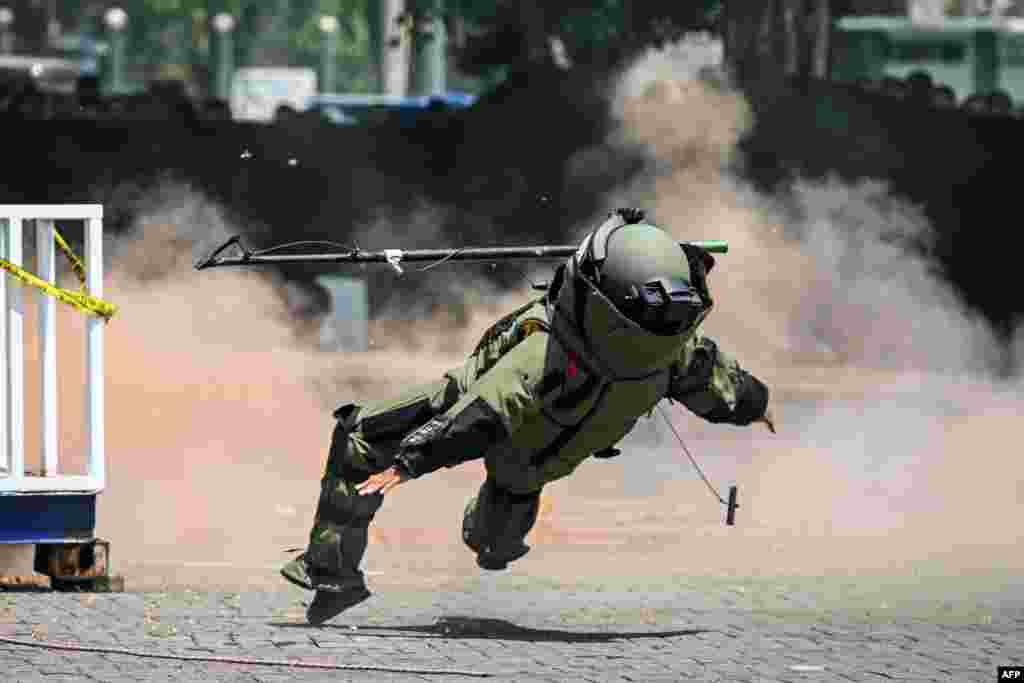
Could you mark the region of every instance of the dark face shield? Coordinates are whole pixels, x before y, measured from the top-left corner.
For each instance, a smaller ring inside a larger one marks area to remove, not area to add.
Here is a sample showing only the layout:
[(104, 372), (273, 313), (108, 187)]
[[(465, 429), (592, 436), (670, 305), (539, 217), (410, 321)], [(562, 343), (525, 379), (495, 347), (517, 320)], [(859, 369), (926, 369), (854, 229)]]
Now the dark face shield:
[(705, 311), (705, 305), (698, 293), (686, 280), (671, 278), (661, 278), (649, 281), (639, 288), (633, 286), (623, 305), (623, 313), (646, 330), (662, 335), (670, 335), (677, 334), (690, 328), (696, 323)]
[[(557, 326), (559, 320), (568, 321), (569, 329), (580, 335), (580, 341), (586, 353), (592, 354), (612, 376), (621, 379), (637, 379), (665, 369), (678, 360), (685, 345), (708, 312), (697, 297), (687, 306), (689, 298), (680, 284), (659, 284), (659, 276), (646, 281), (645, 300), (651, 300), (651, 305), (644, 304), (637, 284), (631, 287), (615, 301), (588, 277), (575, 271), (576, 266), (573, 262), (568, 268), (565, 284), (560, 288), (553, 318)], [(636, 298), (628, 297), (635, 290)], [(628, 314), (625, 303), (630, 303)]]

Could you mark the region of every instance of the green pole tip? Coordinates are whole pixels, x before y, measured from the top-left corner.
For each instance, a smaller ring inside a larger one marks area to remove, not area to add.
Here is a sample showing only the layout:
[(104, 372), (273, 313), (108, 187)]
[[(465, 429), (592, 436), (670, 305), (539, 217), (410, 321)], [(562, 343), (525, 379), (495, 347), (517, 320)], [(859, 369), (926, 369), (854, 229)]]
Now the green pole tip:
[(697, 241), (690, 243), (705, 250), (712, 253), (728, 253), (728, 242), (724, 240), (709, 240), (705, 241)]

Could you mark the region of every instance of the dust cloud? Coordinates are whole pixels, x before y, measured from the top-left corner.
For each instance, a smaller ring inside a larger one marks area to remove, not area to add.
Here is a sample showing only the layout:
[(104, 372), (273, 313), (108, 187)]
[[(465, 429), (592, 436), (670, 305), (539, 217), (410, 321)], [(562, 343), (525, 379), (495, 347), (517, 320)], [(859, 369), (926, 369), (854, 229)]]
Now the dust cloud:
[[(699, 38), (646, 55), (622, 76), (615, 99), (618, 129), (605, 145), (644, 153), (647, 172), (610, 199), (608, 206), (640, 206), (681, 240), (726, 239), (731, 246), (708, 279), (716, 306), (704, 330), (772, 388), (780, 434), (710, 425), (680, 413), (672, 418), (718, 481), (738, 480), (745, 505), (737, 528), (721, 529), (717, 506), (695, 478), (667, 474), (660, 494), (644, 512), (666, 526), (677, 525), (703, 563), (723, 569), (755, 565), (770, 571), (804, 572), (902, 568), (913, 563), (929, 563), (937, 571), (1024, 566), (1019, 520), (1024, 512), (1024, 464), (1015, 447), (1024, 400), (1021, 378), (1000, 376), (1008, 350), (999, 346), (985, 322), (966, 311), (928, 252), (935, 234), (919, 208), (892, 193), (880, 179), (848, 184), (835, 179), (799, 181), (773, 197), (759, 193), (738, 175), (737, 142), (753, 123), (752, 109), (719, 72), (720, 46)], [(678, 448), (662, 424), (652, 424), (645, 444), (657, 450)], [(714, 541), (689, 538), (686, 529), (707, 529)]]
[[(648, 165), (642, 177), (608, 198), (607, 207), (639, 205), (680, 239), (728, 239), (730, 246), (709, 279), (716, 305), (705, 330), (771, 387), (780, 432), (710, 425), (680, 412), (671, 417), (716, 486), (739, 482), (741, 507), (736, 527), (723, 526), (720, 506), (705, 491), (657, 414), (627, 439), (622, 457), (587, 464), (546, 491), (541, 518), (529, 540), (536, 550), (517, 564), (516, 573), (573, 580), (599, 573), (623, 580), (646, 573), (813, 573), (930, 566), (937, 572), (1024, 566), (1022, 530), (1024, 464), (1013, 446), (1023, 403), (1020, 380), (993, 379), (1001, 354), (985, 325), (965, 311), (928, 256), (904, 249), (907, 239), (928, 245), (931, 229), (920, 210), (890, 193), (883, 182), (799, 181), (787, 195), (763, 196), (736, 175), (738, 139), (752, 123), (751, 109), (713, 68), (720, 58), (716, 44), (699, 40), (653, 53), (624, 74), (615, 101), (619, 127), (600, 149), (584, 150), (579, 159), (616, 159), (616, 149), (642, 150)], [(171, 184), (145, 190), (130, 237), (110, 243), (106, 298), (121, 308), (106, 331), (108, 489), (100, 496), (98, 533), (112, 541), (115, 567), (135, 589), (174, 584), (281, 587), (275, 571), (287, 548), (305, 545), (336, 405), (386, 396), (413, 382), (430, 381), (458, 363), (492, 321), (533, 295), (526, 288), (500, 296), (484, 290), (459, 310), (404, 308), (397, 298), (371, 326), (372, 350), (361, 354), (320, 353), (312, 343), (315, 321), (297, 324), (281, 283), (257, 268), (194, 271), (191, 264), (229, 234), (246, 233), (220, 207), (190, 188)], [(463, 504), (483, 476), (478, 461), (408, 484), (389, 497), (372, 530), (366, 568), (372, 581), (419, 585), (478, 574), (458, 535)], [(62, 462), (82, 467), (84, 409), (73, 378), (84, 377), (80, 348), (84, 324), (81, 314), (60, 310), (61, 398)], [(387, 236), (405, 235), (385, 213), (356, 236), (381, 249)], [(442, 292), (472, 291), (458, 271), (428, 285)], [(30, 369), (27, 404), (39, 399)], [(35, 424), (29, 422), (29, 452), (34, 453)]]
[[(285, 549), (304, 545), (319, 489), (319, 479), (334, 422), (329, 413), (341, 403), (385, 397), (411, 383), (431, 381), (458, 363), (486, 326), (515, 302), (498, 297), (492, 306), (475, 306), (454, 325), (443, 310), (416, 328), (417, 311), (406, 311), (403, 329), (387, 321), (371, 326), (374, 348), (364, 354), (323, 353), (315, 347), (319, 320), (301, 320), (293, 313), (303, 305), (277, 277), (255, 268), (194, 271), (193, 264), (230, 235), (247, 232), (204, 195), (182, 184), (163, 183), (137, 192), (138, 216), (127, 235), (106, 241), (105, 299), (119, 307), (105, 331), (107, 489), (99, 496), (97, 534), (111, 541), (116, 572), (127, 574), (130, 587), (153, 587), (179, 581), (202, 584), (217, 567), (236, 567), (241, 574), (225, 571), (222, 586), (244, 584), (247, 569), (259, 584), (271, 576)], [(61, 305), (58, 312), (60, 472), (76, 473), (85, 471), (84, 315)], [(26, 300), (26, 406), (39, 405), (36, 306)], [(39, 471), (38, 410), (26, 409), (26, 459), (29, 470)], [(58, 278), (63, 286), (73, 286), (67, 272)]]

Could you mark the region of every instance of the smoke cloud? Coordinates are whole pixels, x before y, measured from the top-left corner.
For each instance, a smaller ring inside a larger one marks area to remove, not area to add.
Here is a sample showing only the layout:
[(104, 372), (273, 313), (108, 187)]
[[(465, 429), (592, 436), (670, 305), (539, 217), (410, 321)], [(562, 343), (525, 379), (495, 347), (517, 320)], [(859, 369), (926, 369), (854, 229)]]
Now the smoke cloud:
[[(673, 418), (681, 432), (707, 454), (703, 463), (722, 479), (738, 479), (747, 502), (739, 528), (727, 530), (734, 543), (707, 547), (723, 568), (752, 562), (742, 551), (764, 550), (758, 566), (798, 572), (892, 568), (935, 559), (939, 571), (987, 567), (1022, 567), (1021, 532), (1011, 521), (1024, 513), (1023, 466), (1010, 447), (1015, 433), (1013, 416), (1023, 409), (1020, 378), (999, 378), (1008, 356), (984, 321), (966, 311), (929, 251), (935, 235), (921, 208), (892, 193), (883, 181), (799, 180), (774, 196), (762, 195), (740, 176), (736, 145), (754, 122), (750, 106), (717, 69), (719, 48), (700, 38), (648, 54), (622, 76), (615, 99), (618, 128), (608, 146), (642, 154), (646, 164), (638, 179), (612, 197), (607, 207), (631, 205), (647, 208), (650, 217), (682, 240), (727, 239), (731, 248), (708, 279), (716, 304), (704, 331), (773, 389), (772, 408), (779, 420), (778, 437), (756, 429), (721, 428), (680, 414)], [(664, 487), (678, 500), (700, 495), (702, 513), (687, 513), (656, 497), (651, 501), (666, 522), (714, 524), (715, 510), (699, 482), (674, 474)], [(670, 433), (655, 422), (646, 438), (654, 449), (677, 448)], [(780, 146), (801, 144), (796, 130), (792, 140), (778, 140)]]
[[(366, 353), (327, 353), (316, 348), (320, 319), (309, 292), (259, 268), (195, 270), (192, 265), (233, 234), (254, 235), (214, 202), (187, 185), (165, 181), (150, 187), (122, 187), (121, 196), (136, 217), (125, 234), (105, 240), (105, 298), (119, 308), (106, 330), (106, 430), (107, 488), (99, 497), (97, 534), (112, 541), (115, 571), (127, 575), (129, 588), (145, 589), (181, 584), (226, 587), (278, 585), (275, 569), (285, 549), (305, 544), (333, 425), (331, 411), (342, 403), (384, 398), (414, 383), (432, 381), (461, 361), (485, 328), (520, 300), (484, 289), (483, 277), (462, 277), (463, 291), (457, 287), (459, 273), (429, 272), (419, 276), (425, 300), (447, 291), (441, 305), (422, 308), (414, 295), (383, 302), (381, 315), (370, 324), (371, 350)], [(85, 472), (84, 342), (85, 316), (67, 307), (58, 306), (60, 469), (64, 474)], [(443, 218), (441, 209), (421, 206), (411, 217), (383, 214), (356, 233), (363, 246), (390, 247), (389, 236), (403, 245), (432, 246), (427, 229)], [(26, 296), (26, 458), (29, 471), (40, 469), (38, 351), (34, 297)], [(397, 276), (383, 268), (362, 274), (385, 291)], [(478, 471), (468, 468), (455, 476), (467, 494)], [(59, 278), (71, 287), (69, 272)]]
[[(536, 550), (516, 565), (517, 573), (572, 581), (603, 574), (625, 581), (649, 573), (866, 571), (932, 564), (937, 571), (1024, 566), (1019, 520), (1024, 512), (1024, 463), (1011, 448), (1023, 406), (1019, 379), (997, 380), (991, 371), (1004, 356), (984, 323), (967, 313), (927, 252), (932, 230), (920, 209), (890, 192), (884, 182), (797, 181), (787, 194), (763, 196), (741, 178), (737, 143), (754, 122), (751, 108), (715, 70), (721, 49), (704, 39), (653, 52), (625, 72), (614, 98), (617, 129), (603, 145), (583, 151), (566, 167), (586, 178), (608, 175), (593, 166), (641, 155), (644, 173), (608, 197), (607, 206), (639, 205), (680, 239), (727, 239), (731, 246), (709, 278), (716, 305), (705, 331), (771, 387), (780, 433), (712, 425), (679, 412), (671, 418), (716, 486), (739, 482), (741, 508), (736, 527), (723, 527), (720, 508), (693, 473), (658, 415), (640, 425), (615, 460), (589, 462), (545, 492), (542, 516), (529, 540)], [(280, 587), (275, 571), (287, 548), (305, 545), (337, 405), (385, 397), (415, 382), (431, 381), (463, 359), (488, 325), (533, 295), (525, 288), (502, 295), (476, 282), (464, 265), (405, 276), (422, 284), (381, 296), (368, 354), (324, 353), (312, 343), (318, 320), (297, 321), (298, 297), (267, 271), (252, 269), (193, 271), (192, 263), (229, 235), (244, 232), (221, 207), (187, 186), (168, 183), (134, 190), (136, 218), (129, 236), (110, 242), (106, 297), (121, 309), (107, 328), (107, 489), (100, 497), (98, 533), (112, 541), (115, 567), (135, 589), (173, 585)], [(478, 461), (404, 485), (387, 500), (372, 531), (366, 566), (373, 584), (438, 585), (479, 573), (458, 534), (463, 504), (484, 476)], [(382, 213), (355, 235), (361, 246), (439, 246), (436, 225), (451, 221), (446, 209), (424, 205), (411, 216)], [(84, 465), (83, 392), (61, 392), (62, 460), (71, 471)], [(68, 387), (82, 377), (83, 316), (61, 309), (60, 375)], [(37, 447), (34, 411), (28, 410), (29, 463)], [(393, 273), (369, 272), (375, 288), (387, 292)], [(38, 386), (30, 369), (27, 406), (38, 402)]]

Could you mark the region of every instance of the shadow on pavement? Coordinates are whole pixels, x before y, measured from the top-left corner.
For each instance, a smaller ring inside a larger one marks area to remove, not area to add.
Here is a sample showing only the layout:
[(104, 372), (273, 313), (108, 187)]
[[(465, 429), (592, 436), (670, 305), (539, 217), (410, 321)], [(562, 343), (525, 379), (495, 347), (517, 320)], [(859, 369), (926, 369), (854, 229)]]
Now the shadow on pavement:
[(352, 630), (352, 625), (325, 625), (317, 627), (302, 623), (271, 622), (273, 626), (284, 628), (319, 629), (342, 631), (361, 636), (404, 638), (418, 634), (429, 637), (506, 640), (519, 641), (572, 643), (593, 642), (647, 638), (666, 638), (695, 635), (707, 632), (707, 629), (692, 629), (664, 631), (610, 632), (605, 633), (591, 632), (578, 632), (550, 629), (534, 629), (520, 626), (501, 619), (450, 616), (439, 618), (434, 624), (422, 626), (377, 626), (359, 627), (357, 632)]

